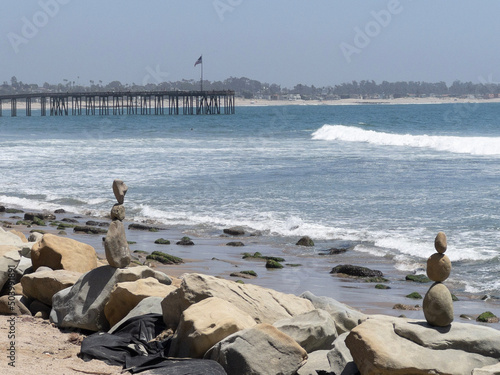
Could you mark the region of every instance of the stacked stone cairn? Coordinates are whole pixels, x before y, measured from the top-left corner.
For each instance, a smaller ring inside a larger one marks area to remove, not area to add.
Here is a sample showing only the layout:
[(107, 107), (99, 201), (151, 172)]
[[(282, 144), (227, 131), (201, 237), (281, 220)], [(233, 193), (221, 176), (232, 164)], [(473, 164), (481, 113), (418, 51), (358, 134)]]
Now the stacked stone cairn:
[(449, 290), (442, 282), (448, 278), (451, 272), (451, 260), (444, 254), (447, 249), (447, 239), (445, 233), (439, 232), (435, 239), (435, 248), (437, 252), (430, 256), (427, 262), (427, 274), (430, 279), (435, 282), (430, 288), (425, 296), (423, 303), (423, 309), (425, 318), (430, 325), (440, 327), (445, 327), (450, 325), (453, 320), (453, 305), (452, 296)]
[(125, 268), (131, 263), (131, 256), (130, 251), (126, 237), (123, 221), (125, 218), (125, 209), (123, 205), (125, 195), (128, 189), (127, 185), (122, 180), (113, 180), (113, 191), (118, 203), (113, 206), (111, 210), (111, 217), (112, 221), (110, 225), (104, 242), (106, 258), (110, 266), (117, 268)]

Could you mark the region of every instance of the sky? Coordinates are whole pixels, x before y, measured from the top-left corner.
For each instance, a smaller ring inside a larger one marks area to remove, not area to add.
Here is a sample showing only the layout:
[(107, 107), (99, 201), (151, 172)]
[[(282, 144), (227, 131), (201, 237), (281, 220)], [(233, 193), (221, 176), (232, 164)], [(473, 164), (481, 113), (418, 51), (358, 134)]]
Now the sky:
[(42, 0), (0, 0), (0, 82), (10, 82), (12, 76), (26, 83), (62, 83), (65, 79), (87, 86), (91, 80), (105, 84), (114, 81), (140, 84), (187, 79), (200, 80), (201, 66), (194, 67), (195, 60), (202, 54), (204, 79), (212, 81), (223, 80), (230, 77), (245, 77), (290, 88), (298, 84), (328, 86), (356, 80), (445, 82), (450, 84), (455, 80), (478, 82), (500, 82), (500, 0), (469, 1), (457, 0), (363, 0)]

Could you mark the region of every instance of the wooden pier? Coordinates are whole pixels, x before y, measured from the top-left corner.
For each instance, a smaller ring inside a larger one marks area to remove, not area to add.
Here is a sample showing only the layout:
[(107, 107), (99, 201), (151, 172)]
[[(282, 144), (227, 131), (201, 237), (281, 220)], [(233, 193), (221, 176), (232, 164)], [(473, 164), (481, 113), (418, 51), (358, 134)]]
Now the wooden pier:
[(202, 115), (235, 114), (235, 96), (234, 91), (144, 91), (142, 92), (93, 92), (39, 93), (8, 95), (0, 95), (0, 118), (2, 114), (2, 108), (3, 102), (10, 102), (10, 113), (12, 117), (16, 117), (18, 112), (18, 101), (25, 101), (25, 110), (26, 116), (32, 116), (32, 103), (35, 101), (40, 103), (40, 110), (41, 116), (61, 116), (98, 115), (102, 116), (115, 115)]

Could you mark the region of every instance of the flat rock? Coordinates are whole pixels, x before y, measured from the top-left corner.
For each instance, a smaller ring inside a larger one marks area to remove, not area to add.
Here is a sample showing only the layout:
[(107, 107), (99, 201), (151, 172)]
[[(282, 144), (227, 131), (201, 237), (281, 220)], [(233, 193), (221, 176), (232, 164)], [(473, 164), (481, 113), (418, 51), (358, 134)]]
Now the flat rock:
[(245, 232), (244, 228), (237, 226), (239, 227), (234, 227), (223, 229), (223, 231), (226, 235), (227, 234), (235, 236), (240, 236), (245, 234)]
[(328, 350), (332, 349), (332, 345), (337, 337), (336, 325), (333, 319), (327, 311), (316, 309), (284, 320), (277, 321), (272, 325), (281, 331), (291, 337), (302, 347), (309, 353), (319, 350)]
[(258, 323), (273, 323), (278, 320), (301, 314), (314, 309), (312, 302), (290, 294), (285, 294), (269, 289), (249, 284), (241, 284), (231, 281), (205, 275), (192, 273), (184, 275), (180, 288), (168, 295), (162, 303), (164, 321), (167, 327), (175, 328), (178, 324), (183, 311), (193, 304), (210, 297), (218, 297), (231, 303), (248, 314)]
[(171, 280), (164, 274), (154, 270), (146, 266), (141, 266), (129, 268), (121, 269), (108, 266), (103, 266), (83, 274), (80, 278), (72, 287), (64, 289), (53, 296), (50, 320), (60, 327), (68, 327), (86, 329), (92, 331), (105, 331), (109, 330), (110, 326), (104, 314), (104, 308), (110, 297), (111, 292), (116, 284), (121, 282), (132, 281), (152, 277), (166, 285), (171, 285)]
[(340, 335), (351, 330), (359, 324), (367, 319), (366, 315), (356, 310), (349, 306), (328, 297), (318, 297), (308, 291), (301, 294), (300, 297), (311, 301), (315, 308), (327, 311), (332, 317), (336, 324), (338, 334)]
[(226, 371), (229, 375), (254, 374), (271, 374), (294, 375), (307, 358), (307, 352), (301, 347), (291, 338), (274, 327), (268, 324), (260, 324), (251, 328), (240, 331), (229, 336), (215, 345), (206, 353), (205, 358), (217, 361)]
[(41, 266), (47, 266), (54, 270), (59, 269), (84, 273), (96, 268), (97, 262), (96, 252), (92, 246), (67, 238), (60, 237), (52, 234), (45, 234), (40, 242), (34, 244), (31, 251), (31, 257), (34, 271)]
[[(398, 334), (395, 328), (396, 323), (400, 332), (406, 326), (408, 331), (413, 332), (413, 325), (427, 324), (423, 322), (409, 322), (402, 319), (393, 318), (393, 322), (389, 320), (369, 319), (353, 329), (346, 339), (346, 344), (349, 349), (356, 364), (362, 374), (441, 374), (470, 375), (473, 369), (498, 363), (498, 357), (495, 358), (450, 347), (439, 350), (421, 345)], [(430, 342), (443, 342), (447, 334), (443, 330), (427, 327)], [(467, 325), (465, 339), (474, 337), (476, 326)]]
[(118, 220), (114, 220), (109, 227), (104, 243), (106, 258), (110, 266), (121, 268), (127, 267), (131, 261), (131, 256), (130, 251), (126, 237), (125, 230), (123, 223)]
[(148, 277), (148, 278), (136, 280), (137, 281), (121, 282), (116, 284), (111, 292), (109, 299), (104, 308), (104, 313), (111, 327), (113, 326), (128, 314), (142, 300), (148, 297), (159, 297), (163, 298), (177, 288), (175, 286), (162, 284), (156, 279), (152, 277)]
[(113, 187), (113, 192), (119, 204), (123, 204), (125, 195), (127, 193), (128, 189), (127, 185), (121, 180), (117, 179), (116, 178), (113, 182), (112, 189)]
[(239, 331), (255, 326), (256, 324), (253, 318), (230, 303), (217, 297), (211, 297), (192, 305), (183, 312), (180, 322), (173, 337), (169, 353), (170, 357), (179, 357), (202, 358), (205, 353), (213, 346), (228, 336)]
[(53, 295), (64, 289), (74, 285), (78, 280), (82, 274), (78, 272), (63, 270), (51, 270), (49, 271), (36, 272), (25, 275), (21, 279), (21, 284), (23, 288), (23, 294), (29, 298), (38, 300), (47, 305), (52, 306), (52, 299)]
[(383, 277), (383, 273), (377, 270), (373, 270), (366, 267), (351, 265), (338, 265), (332, 269), (330, 273), (333, 274), (339, 273), (357, 277)]

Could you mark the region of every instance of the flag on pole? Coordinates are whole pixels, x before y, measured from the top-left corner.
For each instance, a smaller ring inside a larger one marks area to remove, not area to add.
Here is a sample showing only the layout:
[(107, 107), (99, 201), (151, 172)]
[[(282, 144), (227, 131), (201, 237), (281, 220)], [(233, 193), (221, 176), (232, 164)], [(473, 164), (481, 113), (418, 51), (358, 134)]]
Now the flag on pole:
[(201, 55), (197, 61), (196, 61), (194, 65), (195, 67), (199, 64), (202, 64), (202, 57)]

